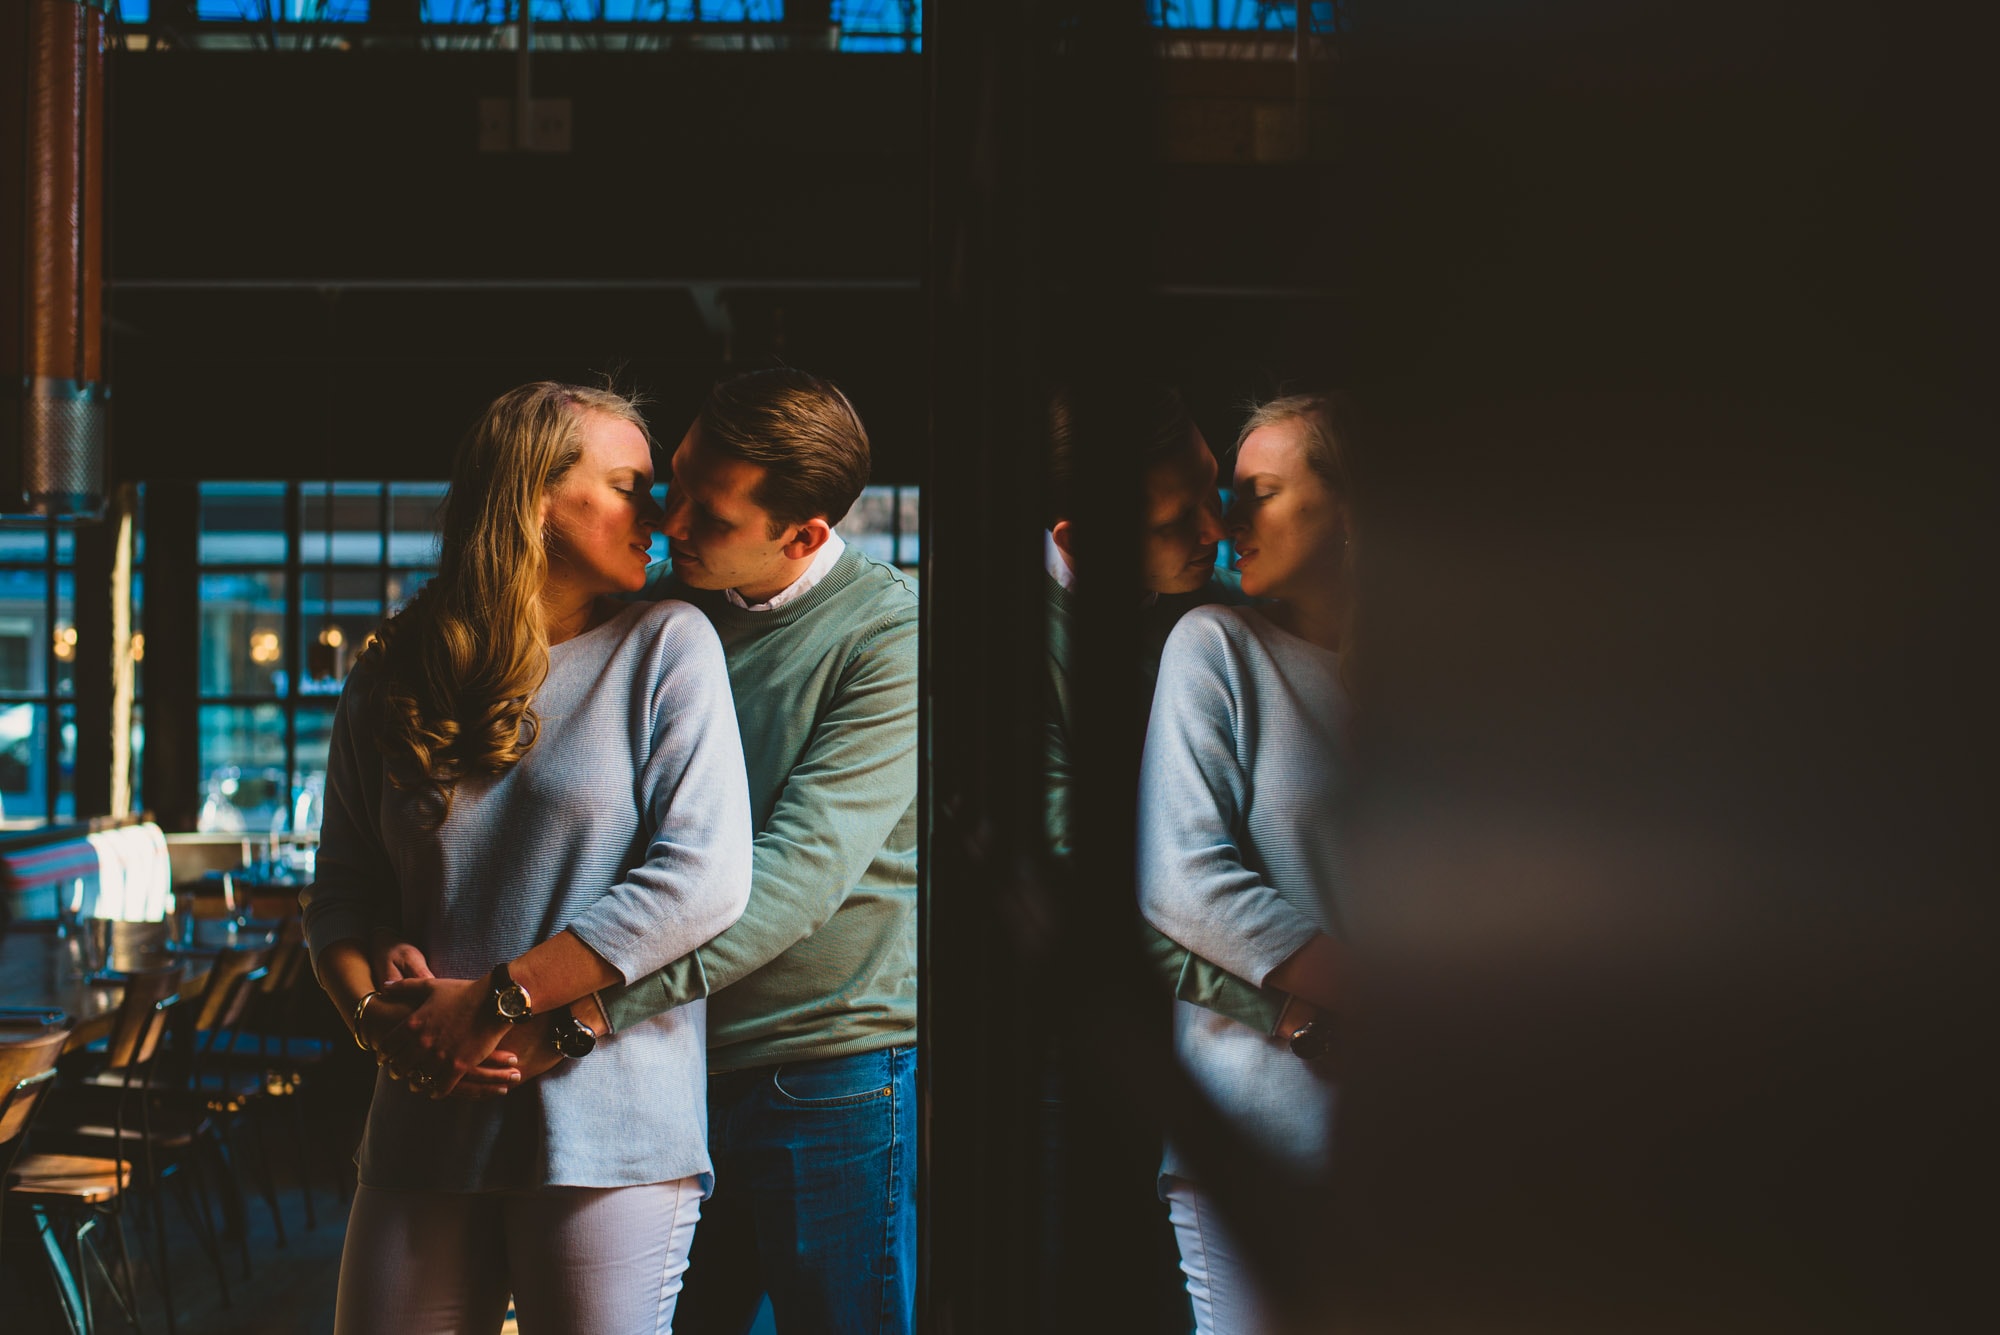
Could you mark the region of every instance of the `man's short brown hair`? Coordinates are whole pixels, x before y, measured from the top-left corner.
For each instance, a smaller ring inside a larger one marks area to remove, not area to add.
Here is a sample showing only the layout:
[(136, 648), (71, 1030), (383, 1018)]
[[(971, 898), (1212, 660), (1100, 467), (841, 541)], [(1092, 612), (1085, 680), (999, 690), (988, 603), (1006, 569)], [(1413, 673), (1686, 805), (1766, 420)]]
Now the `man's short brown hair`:
[(846, 396), (831, 382), (789, 367), (744, 373), (718, 383), (711, 391), (697, 419), (702, 447), (765, 468), (766, 475), (753, 498), (782, 527), (822, 516), (831, 524), (840, 522), (867, 483), (871, 469), (870, 446), (861, 420)]
[[(1141, 451), (1137, 463), (1143, 475), (1181, 458), (1198, 430), (1178, 391), (1164, 385), (1145, 386), (1134, 406), (1140, 415)], [(1044, 527), (1052, 528), (1060, 520), (1072, 518), (1076, 497), (1076, 447), (1071, 397), (1067, 388), (1059, 386), (1048, 395), (1045, 417), (1048, 477), (1044, 509)]]

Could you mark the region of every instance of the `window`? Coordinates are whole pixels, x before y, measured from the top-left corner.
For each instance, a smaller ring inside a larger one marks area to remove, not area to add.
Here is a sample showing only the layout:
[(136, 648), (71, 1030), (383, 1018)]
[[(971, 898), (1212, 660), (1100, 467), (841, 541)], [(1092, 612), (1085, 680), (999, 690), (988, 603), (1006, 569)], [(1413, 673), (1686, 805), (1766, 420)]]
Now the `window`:
[(74, 611), (74, 531), (48, 520), (12, 519), (0, 523), (0, 826), (38, 825), (74, 814), (73, 776), (76, 740), (74, 695), (77, 642)]
[(920, 533), (918, 521), (921, 489), (915, 486), (872, 486), (865, 488), (837, 529), (845, 540), (876, 560), (901, 567), (914, 575), (920, 562)]
[(315, 824), (323, 789), (334, 707), (353, 659), (385, 616), (401, 607), (432, 573), (436, 560), (436, 515), (446, 484), (359, 482), (228, 482), (201, 485), (199, 703), (198, 725), (202, 801), (198, 829), (257, 834)]

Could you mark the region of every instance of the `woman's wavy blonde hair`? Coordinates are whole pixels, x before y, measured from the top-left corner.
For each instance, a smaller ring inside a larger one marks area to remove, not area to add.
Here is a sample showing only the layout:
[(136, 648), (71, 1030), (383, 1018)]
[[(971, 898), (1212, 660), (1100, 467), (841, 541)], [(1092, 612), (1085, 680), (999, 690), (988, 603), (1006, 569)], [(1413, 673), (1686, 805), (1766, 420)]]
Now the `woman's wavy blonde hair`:
[(498, 776), (521, 760), (533, 746), (539, 725), (531, 702), (547, 674), (549, 645), (542, 598), (549, 559), (541, 515), (543, 499), (580, 458), (586, 421), (594, 413), (632, 423), (652, 443), (636, 400), (613, 391), (544, 381), (518, 387), (495, 400), (459, 448), (442, 514), (439, 570), (414, 599), (382, 628), (362, 659), (378, 669), (376, 741), (393, 786), (431, 795), (434, 819), (443, 821), (460, 780)]

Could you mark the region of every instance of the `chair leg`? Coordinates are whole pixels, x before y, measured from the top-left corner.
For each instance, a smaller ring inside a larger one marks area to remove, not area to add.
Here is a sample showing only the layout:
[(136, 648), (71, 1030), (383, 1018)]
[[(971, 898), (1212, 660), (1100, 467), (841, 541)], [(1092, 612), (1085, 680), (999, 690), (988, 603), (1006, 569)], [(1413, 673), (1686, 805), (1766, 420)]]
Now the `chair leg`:
[(112, 1279), (113, 1288), (134, 1331), (143, 1333), (143, 1324), (140, 1319), (136, 1279), (121, 1211), (105, 1216), (110, 1220), (122, 1285), (117, 1277)]
[[(170, 1180), (175, 1184), (177, 1201), (183, 1213), (194, 1226), (198, 1240), (215, 1270), (224, 1308), (230, 1308), (231, 1301), (220, 1241), (204, 1210), (200, 1208), (189, 1182), (190, 1172), (172, 1174)], [(164, 1240), (161, 1245), (164, 1256)]]
[(32, 1207), (31, 1215), (42, 1247), (44, 1259), (66, 1327), (74, 1335), (83, 1335), (86, 1329), (81, 1296), (63, 1248), (56, 1222), (42, 1207)]
[(300, 1095), (298, 1091), (298, 1082), (294, 1080), (290, 1093), (285, 1096), (289, 1114), (288, 1123), (293, 1145), (304, 1209), (306, 1228), (310, 1231), (317, 1229), (310, 1164)]
[(167, 1242), (161, 1184), (157, 1174), (151, 1142), (143, 1142), (148, 1204), (156, 1261), (156, 1276), (165, 1308), (169, 1335), (177, 1335), (175, 1305), (167, 1247)]
[[(237, 1241), (241, 1251), (245, 1279), (252, 1277), (252, 1267), (246, 1201), (237, 1169), (234, 1147), (229, 1143), (225, 1123), (219, 1118), (210, 1125), (209, 1135), (203, 1136), (191, 1149), (188, 1161), (196, 1162), (205, 1150), (216, 1178), (217, 1195), (223, 1220), (219, 1235), (223, 1239)], [(206, 1202), (207, 1172), (196, 1177)]]
[(277, 1246), (282, 1249), (288, 1245), (268, 1151), (265, 1121), (261, 1101), (252, 1101), (246, 1105), (246, 1115), (250, 1122), (247, 1138), (252, 1152), (251, 1172), (273, 1218)]
[(95, 1323), (85, 1235), (86, 1222), (79, 1222), (73, 1226), (66, 1220), (64, 1230), (69, 1236), (75, 1259), (73, 1270), (75, 1285), (81, 1301), (82, 1329), (85, 1335), (95, 1335)]

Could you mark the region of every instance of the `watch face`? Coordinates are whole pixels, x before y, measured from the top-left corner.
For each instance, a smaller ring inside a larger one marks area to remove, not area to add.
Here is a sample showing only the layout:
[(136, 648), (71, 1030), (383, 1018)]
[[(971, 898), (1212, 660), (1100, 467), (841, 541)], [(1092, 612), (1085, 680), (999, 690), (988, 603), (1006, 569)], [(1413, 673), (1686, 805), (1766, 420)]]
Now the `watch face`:
[(511, 1021), (515, 1021), (526, 1018), (531, 1014), (529, 1000), (524, 990), (516, 985), (501, 990), (495, 993), (497, 1011), (502, 1017)]
[(595, 1033), (588, 1025), (571, 1016), (557, 1023), (552, 1034), (557, 1050), (564, 1056), (573, 1059), (588, 1055), (595, 1048)]

